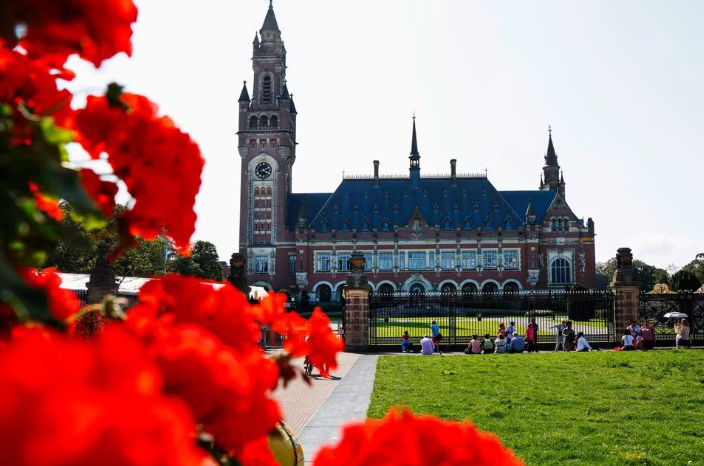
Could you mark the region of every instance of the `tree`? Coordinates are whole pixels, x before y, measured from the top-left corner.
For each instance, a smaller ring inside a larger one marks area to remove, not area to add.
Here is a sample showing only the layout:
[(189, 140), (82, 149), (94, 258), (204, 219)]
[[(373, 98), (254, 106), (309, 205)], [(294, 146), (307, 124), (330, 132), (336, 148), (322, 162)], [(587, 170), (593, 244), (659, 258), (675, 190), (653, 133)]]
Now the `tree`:
[[(633, 279), (638, 282), (642, 291), (651, 291), (656, 283), (668, 283), (668, 274), (666, 270), (650, 265), (640, 260), (635, 259), (633, 262)], [(597, 288), (606, 288), (611, 282), (617, 267), (617, 263), (615, 258), (611, 258), (607, 262), (601, 263), (597, 263), (596, 269), (597, 277)]]
[(196, 241), (191, 256), (200, 269), (202, 274), (200, 276), (203, 278), (210, 279), (218, 282), (223, 280), (223, 269), (219, 262), (219, 258), (216, 247), (213, 243), (206, 241)]
[(696, 290), (700, 287), (702, 283), (698, 280), (695, 274), (691, 270), (687, 269), (682, 269), (674, 274), (671, 279), (670, 284), (670, 288), (675, 291), (692, 291)]

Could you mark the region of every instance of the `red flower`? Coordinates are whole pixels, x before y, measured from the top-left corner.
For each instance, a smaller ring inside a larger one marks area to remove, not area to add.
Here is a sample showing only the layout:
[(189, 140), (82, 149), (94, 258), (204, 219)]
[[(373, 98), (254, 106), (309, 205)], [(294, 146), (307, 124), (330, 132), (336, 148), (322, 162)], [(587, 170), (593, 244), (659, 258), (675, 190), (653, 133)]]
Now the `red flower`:
[(0, 40), (0, 102), (10, 103), (16, 108), (20, 103), (37, 116), (52, 116), (59, 126), (68, 126), (73, 111), (70, 107), (72, 96), (68, 90), (58, 90), (56, 83), (57, 71), (42, 60), (32, 60), (26, 56), (3, 47)]
[(336, 446), (323, 446), (316, 455), (313, 462), (314, 466), (343, 465), (354, 466), (399, 465), (399, 455), (402, 454), (402, 463), (407, 466), (424, 466), (429, 464), (441, 466), (494, 464), (508, 465), (523, 465), (522, 461), (515, 456), (511, 450), (503, 446), (497, 437), (492, 434), (479, 431), (469, 422), (458, 423), (444, 420), (431, 416), (415, 415), (407, 411), (391, 411), (381, 420), (369, 419), (362, 423), (349, 425), (344, 428), (342, 438)]
[(242, 453), (237, 456), (237, 460), (244, 466), (280, 466), (280, 462), (277, 462), (270, 448), (268, 437), (263, 436), (246, 444), (242, 450)]
[(198, 422), (202, 423), (205, 431), (213, 435), (216, 443), (230, 451), (241, 452), (245, 444), (268, 433), (282, 417), (278, 403), (268, 395), (276, 387), (278, 376), (277, 365), (257, 351), (246, 354), (237, 354), (211, 334), (195, 325), (182, 325), (158, 330), (150, 350), (160, 367), (164, 377), (166, 393), (178, 396), (185, 400), (192, 409)]
[(115, 205), (115, 195), (117, 194), (118, 188), (116, 184), (112, 182), (103, 181), (94, 171), (87, 169), (80, 169), (81, 179), (81, 183), (88, 194), (96, 203), (100, 208), (106, 218), (111, 218)]
[(96, 158), (106, 151), (114, 173), (125, 182), (128, 190), (135, 200), (133, 208), (125, 214), (131, 234), (153, 239), (166, 229), (178, 247), (187, 249), (195, 226), (196, 215), (193, 209), (195, 198), (200, 186), (200, 176), (204, 163), (198, 147), (189, 136), (175, 127), (170, 119), (157, 116), (158, 107), (143, 96), (126, 93), (120, 95), (121, 103), (109, 103), (105, 97), (88, 97), (87, 107), (76, 114), (76, 126), (80, 134), (78, 138), (88, 152)]
[(57, 222), (63, 220), (63, 213), (60, 208), (57, 200), (44, 196), (39, 190), (37, 186), (34, 182), (29, 182), (29, 189), (33, 194), (38, 208)]
[(290, 320), (291, 326), (283, 347), (291, 354), (297, 356), (307, 355), (312, 364), (321, 371), (321, 375), (327, 376), (330, 369), (337, 369), (336, 354), (344, 350), (344, 343), (342, 339), (333, 333), (330, 327), (330, 320), (327, 315), (322, 312), (320, 308), (316, 307), (304, 330), (300, 328), (300, 322), (294, 319)]
[(45, 290), (48, 295), (49, 303), (49, 311), (53, 316), (59, 320), (64, 321), (77, 312), (80, 308), (80, 302), (73, 291), (60, 288), (61, 279), (57, 274), (56, 269), (50, 268), (40, 271), (29, 269), (20, 269), (19, 273), (28, 285), (37, 288), (41, 288)]
[(0, 11), (4, 22), (9, 24), (3, 38), (13, 46), (16, 38), (11, 35), (15, 25), (22, 24), (26, 27), (26, 33), (19, 43), (32, 57), (52, 57), (55, 63), (62, 64), (70, 54), (77, 53), (97, 66), (104, 60), (120, 52), (124, 52), (131, 56), (131, 24), (137, 20), (137, 9), (131, 0), (105, 0), (97, 2), (92, 0), (4, 0)]
[(147, 362), (138, 342), (118, 328), (108, 328), (99, 339), (87, 341), (72, 340), (56, 333), (49, 339), (43, 332), (26, 331), (0, 351), (0, 371), (3, 375), (3, 382), (0, 386), (0, 456), (4, 464), (25, 465), (100, 464), (111, 465), (178, 464), (196, 464), (203, 460), (203, 453), (195, 447), (195, 430), (193, 417), (187, 407), (179, 400), (162, 396), (160, 374), (155, 366)]

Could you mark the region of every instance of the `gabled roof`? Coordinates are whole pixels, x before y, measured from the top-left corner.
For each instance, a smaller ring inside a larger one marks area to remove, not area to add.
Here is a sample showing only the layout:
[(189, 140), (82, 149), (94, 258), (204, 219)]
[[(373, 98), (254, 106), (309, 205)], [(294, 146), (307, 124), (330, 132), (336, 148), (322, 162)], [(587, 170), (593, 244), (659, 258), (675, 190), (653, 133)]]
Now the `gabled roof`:
[(285, 222), (289, 231), (295, 230), (299, 216), (302, 209), (309, 222), (323, 206), (326, 201), (330, 198), (331, 193), (290, 193), (288, 197)]
[(544, 191), (537, 190), (535, 191), (500, 191), (500, 193), (517, 214), (523, 217), (527, 210), (529, 202), (532, 201), (533, 212), (536, 216), (536, 223), (542, 223), (546, 213), (557, 194), (553, 191), (548, 190)]
[(313, 217), (309, 226), (319, 231), (329, 231), (334, 228), (343, 232), (355, 228), (359, 231), (371, 231), (374, 227), (381, 231), (391, 231), (394, 225), (405, 226), (416, 207), (431, 227), (436, 225), (445, 230), (453, 230), (458, 227), (467, 230), (473, 230), (480, 226), (484, 229), (495, 229), (500, 226), (509, 230), (518, 228), (524, 221), (485, 177), (458, 177), (455, 184), (449, 178), (419, 178), (417, 187), (413, 187), (408, 178), (381, 179), (376, 187), (373, 179), (344, 179), (317, 214), (309, 208), (309, 215)]

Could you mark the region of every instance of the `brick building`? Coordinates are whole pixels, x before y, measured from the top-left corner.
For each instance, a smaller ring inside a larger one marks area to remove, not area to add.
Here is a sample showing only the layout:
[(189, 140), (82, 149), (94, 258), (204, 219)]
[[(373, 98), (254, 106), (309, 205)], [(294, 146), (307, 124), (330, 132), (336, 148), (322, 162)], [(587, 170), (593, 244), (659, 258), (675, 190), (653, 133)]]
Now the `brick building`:
[(297, 289), (315, 293), (319, 302), (337, 301), (348, 274), (350, 253), (356, 250), (365, 253), (368, 280), (375, 291), (479, 290), (484, 291), (561, 288), (577, 284), (591, 289), (595, 284), (594, 222), (576, 217), (566, 202), (565, 184), (550, 133), (538, 191), (498, 191), (484, 174), (461, 174), (456, 172), (456, 160), (449, 160), (450, 174), (440, 177), (422, 175), (415, 123), (413, 119), (408, 176), (380, 176), (378, 161), (374, 161), (373, 174), (367, 177), (345, 177), (333, 193), (292, 193), (293, 166), (296, 158), (296, 108), (286, 82), (286, 51), (271, 3), (262, 27), (253, 42), (253, 78), (251, 98), (245, 81), (239, 100), (238, 146), (241, 162), (240, 252), (246, 253), (249, 282), (272, 289)]

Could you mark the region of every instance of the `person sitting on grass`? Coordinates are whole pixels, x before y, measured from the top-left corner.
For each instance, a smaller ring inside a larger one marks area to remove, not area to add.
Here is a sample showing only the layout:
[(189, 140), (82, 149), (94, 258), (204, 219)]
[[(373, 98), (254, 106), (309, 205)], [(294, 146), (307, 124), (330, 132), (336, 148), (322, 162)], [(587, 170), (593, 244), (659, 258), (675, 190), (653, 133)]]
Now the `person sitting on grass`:
[(575, 332), (572, 328), (572, 321), (567, 321), (565, 325), (566, 326), (563, 332), (564, 340), (565, 350), (569, 352), (575, 350)]
[(649, 321), (645, 320), (641, 329), (641, 333), (643, 338), (643, 350), (649, 350), (654, 348), (655, 338), (654, 328), (650, 326)]
[(518, 333), (514, 333), (514, 337), (511, 339), (511, 343), (510, 344), (511, 348), (510, 352), (513, 353), (523, 353), (524, 349), (524, 338)]
[(583, 332), (579, 332), (577, 335), (577, 352), (590, 351), (594, 350), (592, 348), (586, 339)]
[(499, 334), (503, 334), (506, 335), (506, 327), (504, 323), (503, 322), (499, 324), (499, 327), (497, 331), (497, 337)]
[(675, 324), (674, 329), (676, 333), (676, 349), (686, 348), (690, 348), (690, 338), (689, 340), (690, 332), (690, 328), (687, 319), (681, 319), (681, 321)]
[(490, 337), (490, 333), (486, 333), (483, 338), (481, 342), (482, 346), (483, 354), (493, 354), (494, 350), (494, 345)]
[(482, 349), (480, 341), (478, 339), (477, 335), (472, 335), (472, 339), (469, 343), (467, 347), (464, 351), (465, 354), (480, 354)]
[(634, 344), (634, 338), (631, 334), (631, 332), (627, 329), (625, 329), (623, 335), (621, 339), (622, 343), (621, 351), (633, 351), (634, 349), (633, 342)]
[(426, 334), (420, 342), (421, 346), (421, 350), (423, 355), (432, 355), (434, 352), (434, 344), (432, 339)]
[(641, 329), (637, 324), (635, 320), (631, 320), (629, 326), (626, 328), (628, 329), (630, 333), (634, 338), (641, 333)]
[(412, 342), (411, 343), (409, 333), (406, 329), (403, 334), (401, 338), (402, 338), (401, 347), (402, 345), (402, 352), (406, 353), (409, 352), (414, 352), (414, 346)]
[(495, 347), (494, 352), (496, 354), (502, 353), (506, 353), (507, 348), (507, 344), (505, 336), (502, 332), (497, 337), (494, 343)]
[(639, 331), (634, 338), (634, 346), (635, 350), (643, 350), (643, 338), (641, 333)]

